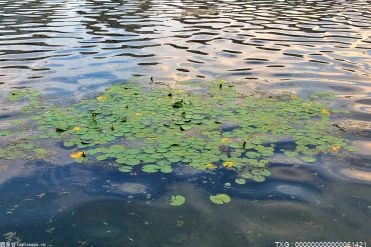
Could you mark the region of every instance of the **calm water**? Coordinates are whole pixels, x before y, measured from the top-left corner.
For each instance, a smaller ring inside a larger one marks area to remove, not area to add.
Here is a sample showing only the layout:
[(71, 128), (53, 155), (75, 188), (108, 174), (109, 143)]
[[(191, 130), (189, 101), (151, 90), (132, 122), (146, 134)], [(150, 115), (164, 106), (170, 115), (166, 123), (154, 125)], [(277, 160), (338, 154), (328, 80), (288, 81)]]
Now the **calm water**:
[[(345, 99), (338, 104), (351, 112), (348, 120), (360, 120), (369, 125), (371, 121), (371, 1), (233, 1), (182, 1), (60, 0), (24, 0), (20, 1), (0, 0), (0, 128), (5, 128), (11, 120), (18, 117), (13, 106), (6, 104), (5, 95), (11, 88), (27, 86), (38, 89), (53, 99), (89, 95), (110, 85), (134, 77), (144, 84), (149, 83), (151, 76), (157, 81), (173, 85), (183, 80), (206, 80), (221, 78), (241, 85), (256, 86), (272, 91), (292, 91), (302, 95), (321, 90), (330, 91)], [(179, 167), (172, 175), (148, 175), (138, 172), (136, 176), (123, 174), (101, 164), (88, 166), (53, 160), (26, 162), (20, 160), (9, 162), (0, 160), (0, 242), (4, 240), (43, 243), (53, 246), (242, 246), (275, 246), (275, 241), (361, 241), (371, 245), (371, 130), (360, 130), (356, 134), (349, 132), (344, 133), (360, 150), (353, 157), (327, 158), (314, 165), (303, 165), (284, 162), (278, 159), (270, 164), (273, 175), (264, 183), (251, 183), (226, 189), (223, 183), (233, 181), (233, 174), (196, 173)], [(232, 203), (222, 206), (211, 205), (208, 196), (223, 191), (231, 195)], [(177, 208), (168, 206), (167, 199), (171, 194), (182, 194), (188, 199), (185, 205)]]

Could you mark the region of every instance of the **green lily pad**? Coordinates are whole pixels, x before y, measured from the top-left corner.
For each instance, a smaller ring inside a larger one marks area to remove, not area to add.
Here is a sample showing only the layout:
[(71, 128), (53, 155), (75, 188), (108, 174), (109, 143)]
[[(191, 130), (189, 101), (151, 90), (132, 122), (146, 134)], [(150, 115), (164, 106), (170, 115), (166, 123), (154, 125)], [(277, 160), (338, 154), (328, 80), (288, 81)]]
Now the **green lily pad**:
[(149, 164), (142, 166), (142, 171), (148, 173), (154, 173), (159, 171), (159, 169), (162, 169), (157, 165), (152, 164)]
[(237, 184), (243, 185), (246, 184), (246, 180), (242, 178), (236, 178), (235, 181), (236, 185)]
[(120, 166), (119, 169), (119, 171), (126, 173), (131, 172), (132, 171), (132, 167), (128, 166)]
[(170, 166), (161, 166), (160, 169), (161, 172), (164, 173), (172, 173), (173, 171), (172, 167)]
[(304, 156), (300, 158), (302, 159), (301, 160), (308, 163), (313, 163), (317, 161), (315, 157)]
[(174, 206), (180, 206), (184, 204), (186, 200), (184, 196), (178, 195), (173, 195), (170, 197), (169, 204), (169, 205)]
[(0, 130), (0, 137), (7, 136), (11, 134), (11, 132), (9, 131), (4, 130)]
[(0, 130), (1, 141), (11, 135), (26, 136), (26, 140), (20, 140), (20, 144), (8, 145), (4, 142), (0, 142), (0, 159), (36, 159), (45, 157), (52, 154), (51, 147), (62, 142), (62, 148), (68, 149), (74, 147), (85, 150), (88, 158), (79, 159), (75, 162), (114, 161), (119, 165), (119, 171), (129, 172), (140, 164), (143, 172), (153, 173), (157, 172), (168, 173), (174, 172), (171, 165), (175, 163), (180, 166), (186, 166), (206, 171), (212, 174), (227, 169), (236, 172), (235, 183), (240, 184), (246, 183), (247, 178), (262, 183), (270, 174), (268, 162), (277, 153), (283, 152), (287, 157), (300, 157), (304, 162), (315, 163), (317, 158), (326, 155), (335, 156), (357, 150), (349, 145), (349, 141), (333, 133), (332, 116), (338, 117), (339, 111), (330, 108), (329, 97), (326, 93), (315, 93), (311, 99), (303, 99), (291, 93), (271, 97), (246, 95), (231, 87), (225, 81), (219, 81), (201, 84), (205, 89), (202, 94), (168, 88), (143, 88), (139, 84), (131, 83), (112, 85), (96, 98), (88, 98), (76, 103), (60, 106), (39, 100), (40, 94), (30, 89), (15, 90), (8, 96), (15, 100), (21, 100), (26, 105), (23, 112), (29, 112), (30, 129), (24, 132), (18, 132), (24, 127), (25, 121), (13, 121), (10, 129)]
[(284, 151), (284, 154), (288, 157), (294, 157), (298, 155), (299, 154), (295, 151)]
[(230, 202), (231, 200), (230, 196), (226, 194), (215, 194), (217, 195), (212, 195), (209, 197), (210, 201), (211, 201), (216, 204), (225, 204)]
[(95, 158), (99, 161), (102, 161), (107, 159), (109, 157), (106, 155), (99, 155)]
[(224, 187), (229, 188), (232, 186), (231, 183), (227, 182), (224, 184)]
[(261, 171), (260, 170), (260, 174), (263, 176), (268, 177), (266, 176), (271, 176), (271, 172), (269, 170), (265, 169)]
[(244, 172), (240, 175), (244, 178), (247, 179), (252, 179), (253, 175), (249, 172)]
[(265, 177), (260, 175), (254, 175), (252, 179), (257, 182), (264, 182), (265, 181)]

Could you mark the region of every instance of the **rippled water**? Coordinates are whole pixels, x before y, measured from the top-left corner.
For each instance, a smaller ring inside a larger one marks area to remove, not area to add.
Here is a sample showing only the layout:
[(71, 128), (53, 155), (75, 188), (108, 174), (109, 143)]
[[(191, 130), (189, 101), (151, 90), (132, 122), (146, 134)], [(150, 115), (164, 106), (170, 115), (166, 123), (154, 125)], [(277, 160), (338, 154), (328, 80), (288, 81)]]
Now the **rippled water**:
[[(186, 80), (207, 80), (220, 78), (247, 86), (258, 85), (268, 90), (280, 91), (288, 90), (303, 94), (313, 91), (328, 90), (347, 100), (342, 106), (352, 112), (348, 120), (363, 120), (367, 125), (371, 120), (371, 1), (270, 1), (180, 1), (64, 0), (24, 0), (20, 1), (0, 0), (0, 100), (3, 104), (0, 114), (0, 127), (5, 126), (12, 110), (4, 106), (4, 94), (13, 87), (29, 86), (56, 97), (88, 95), (113, 83), (139, 77), (140, 83), (149, 83), (152, 76), (156, 82), (171, 84)], [(274, 246), (276, 241), (361, 241), (371, 245), (371, 131), (362, 129), (344, 134), (360, 149), (356, 156), (324, 160), (319, 164), (309, 166), (276, 162), (270, 164), (274, 176), (261, 184), (251, 183), (226, 191), (234, 197), (230, 205), (214, 207), (208, 200), (209, 195), (224, 190), (223, 185), (231, 179), (230, 174), (196, 174), (180, 170), (173, 175), (129, 176), (104, 167), (90, 167), (74, 164), (57, 164), (46, 161), (29, 162), (15, 161), (11, 164), (0, 160), (0, 242), (6, 239), (14, 241), (19, 237), (26, 242), (46, 243), (57, 246)], [(187, 204), (179, 209), (167, 206), (167, 196), (180, 193), (187, 197)]]
[(336, 91), (348, 93), (355, 86), (363, 88), (368, 86), (369, 79), (371, 47), (371, 16), (370, 1), (171, 1), (57, 1), (11, 1), (1, 0), (0, 5), (0, 80), (5, 86), (23, 84), (40, 87), (47, 91), (64, 90), (71, 92), (77, 90), (88, 91), (95, 87), (134, 76), (153, 76), (159, 80), (171, 82), (198, 78), (213, 79), (217, 77), (231, 81), (269, 83), (277, 83), (282, 87), (305, 87), (309, 84), (313, 87), (333, 87)]

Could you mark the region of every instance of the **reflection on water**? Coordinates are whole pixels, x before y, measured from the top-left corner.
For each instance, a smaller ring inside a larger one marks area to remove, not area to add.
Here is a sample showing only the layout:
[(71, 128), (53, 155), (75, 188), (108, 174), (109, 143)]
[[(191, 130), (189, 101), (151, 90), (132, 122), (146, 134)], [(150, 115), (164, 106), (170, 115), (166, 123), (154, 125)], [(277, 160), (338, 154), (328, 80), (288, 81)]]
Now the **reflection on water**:
[[(310, 91), (328, 90), (349, 101), (336, 103), (350, 112), (345, 135), (359, 147), (359, 152), (351, 157), (326, 157), (316, 165), (308, 165), (279, 160), (271, 163), (272, 177), (263, 183), (235, 184), (229, 173), (203, 173), (176, 167), (172, 175), (138, 173), (133, 176), (121, 173), (108, 167), (68, 164), (56, 157), (49, 157), (53, 164), (44, 161), (30, 162), (15, 161), (11, 163), (0, 160), (0, 240), (19, 237), (26, 242), (42, 242), (55, 246), (271, 246), (277, 241), (361, 241), (371, 244), (371, 155), (370, 144), (371, 94), (370, 90), (371, 46), (371, 0), (349, 1), (314, 1), (310, 0), (282, 1), (212, 1), (190, 0), (165, 2), (157, 0), (129, 1), (67, 0), (0, 0), (0, 102), (11, 87), (30, 86), (58, 97), (90, 94), (113, 83), (137, 76), (142, 83), (148, 83), (152, 75), (155, 80), (167, 83), (193, 79), (206, 80), (220, 78), (242, 85), (264, 84), (271, 90), (279, 91), (290, 90), (304, 95)], [(20, 105), (0, 107), (0, 128), (7, 128)], [(221, 206), (212, 205), (208, 195), (222, 192), (232, 195), (232, 203)], [(169, 195), (182, 194), (188, 199), (183, 207), (170, 207), (167, 202)], [(68, 156), (67, 151), (57, 149), (61, 156)], [(233, 187), (225, 187), (225, 183), (231, 183)]]
[(278, 83), (279, 87), (301, 88), (308, 84), (320, 88), (336, 86), (333, 90), (340, 93), (353, 91), (355, 85), (364, 91), (369, 82), (371, 37), (371, 20), (370, 1), (206, 1), (178, 1), (166, 2), (154, 0), (132, 1), (105, 1), (85, 0), (81, 1), (41, 0), (14, 1), (0, 0), (0, 82), (6, 88), (17, 85), (30, 85), (41, 88), (52, 93), (63, 91), (85, 93), (93, 89), (134, 75), (145, 76), (144, 82), (151, 76), (162, 81), (175, 81), (199, 78), (212, 79), (219, 77), (230, 81), (243, 82)]
[[(327, 241), (347, 241), (355, 239), (369, 242), (369, 226), (371, 222), (371, 190), (364, 184), (353, 182), (347, 184), (334, 182), (318, 177), (313, 169), (290, 169), (290, 173), (287, 166), (275, 165), (273, 178), (262, 184), (250, 183), (246, 185), (234, 185), (230, 188), (222, 188), (221, 185), (233, 178), (230, 174), (217, 174), (201, 173), (196, 180), (193, 174), (171, 175), (128, 175), (97, 167), (88, 167), (74, 164), (69, 166), (59, 166), (38, 162), (29, 162), (23, 168), (33, 170), (32, 174), (26, 171), (16, 177), (7, 179), (0, 184), (2, 199), (0, 206), (0, 233), (14, 232), (23, 240), (46, 243), (57, 246), (219, 246), (245, 246), (249, 244), (256, 246), (270, 246), (277, 240), (294, 241), (316, 240)], [(232, 203), (222, 206), (215, 206), (208, 200), (208, 196), (216, 191), (232, 194), (233, 198)], [(172, 207), (167, 204), (168, 197), (174, 194), (182, 194), (188, 199), (183, 207)], [(8, 175), (2, 172), (2, 177)]]

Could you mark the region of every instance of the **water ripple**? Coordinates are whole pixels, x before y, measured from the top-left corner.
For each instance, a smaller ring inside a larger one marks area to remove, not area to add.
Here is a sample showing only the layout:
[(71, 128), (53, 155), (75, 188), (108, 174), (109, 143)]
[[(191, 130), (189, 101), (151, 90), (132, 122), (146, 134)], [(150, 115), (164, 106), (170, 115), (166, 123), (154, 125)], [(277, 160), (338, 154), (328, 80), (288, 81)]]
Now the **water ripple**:
[[(176, 1), (166, 3), (156, 0), (136, 1), (132, 2), (84, 0), (79, 2), (56, 0), (37, 1), (33, 0), (17, 1), (3, 0), (0, 3), (0, 75), (3, 88), (25, 84), (36, 87), (47, 84), (63, 91), (68, 83), (85, 84), (79, 78), (79, 74), (94, 75), (98, 64), (102, 71), (109, 70), (113, 77), (106, 77), (104, 84), (127, 79), (132, 75), (153, 76), (169, 81), (197, 78), (212, 79), (217, 76), (231, 81), (246, 82), (254, 78), (262, 82), (276, 83), (291, 82), (296, 89), (309, 81), (317, 84), (333, 82), (363, 86), (369, 83), (369, 76), (371, 48), (371, 17), (369, 0), (355, 2), (337, 1), (264, 1), (244, 2), (233, 0), (227, 2), (216, 0), (206, 2), (202, 1)], [(78, 65), (79, 73), (68, 73), (68, 77), (76, 77), (55, 82), (57, 78), (64, 78), (67, 71), (75, 70)], [(102, 86), (101, 82), (90, 88)]]

